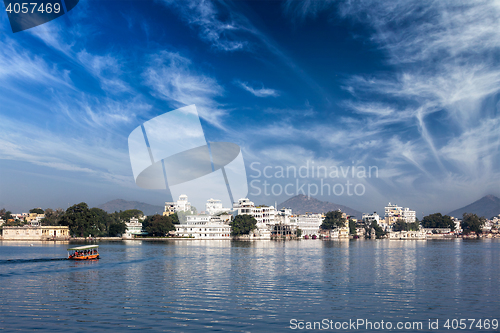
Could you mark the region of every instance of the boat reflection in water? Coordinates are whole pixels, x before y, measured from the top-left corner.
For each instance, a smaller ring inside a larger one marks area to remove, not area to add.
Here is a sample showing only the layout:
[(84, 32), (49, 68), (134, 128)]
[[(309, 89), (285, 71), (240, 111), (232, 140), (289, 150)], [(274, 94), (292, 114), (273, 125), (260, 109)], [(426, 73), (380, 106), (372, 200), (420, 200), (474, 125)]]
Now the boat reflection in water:
[(68, 259), (73, 260), (94, 260), (99, 259), (98, 247), (100, 246), (96, 245), (88, 245), (86, 246), (82, 246), (70, 248), (68, 250)]

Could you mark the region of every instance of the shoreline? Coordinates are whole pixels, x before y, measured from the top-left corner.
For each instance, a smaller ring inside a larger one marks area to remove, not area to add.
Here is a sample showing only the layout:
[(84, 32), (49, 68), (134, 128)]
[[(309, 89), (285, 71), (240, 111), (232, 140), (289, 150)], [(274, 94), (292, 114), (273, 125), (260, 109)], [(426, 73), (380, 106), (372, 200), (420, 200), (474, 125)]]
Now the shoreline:
[(321, 239), (319, 238), (315, 240), (311, 239), (256, 239), (240, 238), (208, 239), (179, 237), (156, 237), (134, 238), (108, 237), (97, 237), (87, 238), (81, 237), (66, 239), (44, 239), (46, 240), (38, 239), (4, 239), (0, 238), (0, 242), (28, 242), (73, 243), (71, 242), (80, 243), (97, 242), (101, 241), (108, 242), (144, 241), (154, 241), (159, 242), (164, 241), (164, 242), (180, 240), (187, 240), (192, 241), (196, 240), (211, 241), (222, 241), (220, 240), (229, 241), (305, 241), (348, 241), (352, 240), (361, 241), (379, 240), (396, 241), (416, 241), (439, 240), (445, 240), (447, 241), (457, 239), (466, 239), (471, 240), (482, 239), (500, 239), (500, 237), (452, 237), (434, 236), (435, 235), (423, 239), (415, 238), (407, 238), (403, 239), (397, 238), (382, 238), (378, 239), (360, 238), (356, 239), (348, 238), (331, 238)]

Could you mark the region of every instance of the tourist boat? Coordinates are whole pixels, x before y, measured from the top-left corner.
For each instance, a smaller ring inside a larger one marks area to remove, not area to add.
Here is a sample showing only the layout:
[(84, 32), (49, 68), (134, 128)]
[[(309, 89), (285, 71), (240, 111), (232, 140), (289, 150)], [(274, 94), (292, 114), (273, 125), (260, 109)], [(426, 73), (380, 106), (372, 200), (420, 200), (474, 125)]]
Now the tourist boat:
[(88, 245), (86, 246), (82, 246), (70, 248), (68, 250), (68, 259), (73, 260), (92, 260), (99, 259), (98, 247), (100, 246), (96, 245)]

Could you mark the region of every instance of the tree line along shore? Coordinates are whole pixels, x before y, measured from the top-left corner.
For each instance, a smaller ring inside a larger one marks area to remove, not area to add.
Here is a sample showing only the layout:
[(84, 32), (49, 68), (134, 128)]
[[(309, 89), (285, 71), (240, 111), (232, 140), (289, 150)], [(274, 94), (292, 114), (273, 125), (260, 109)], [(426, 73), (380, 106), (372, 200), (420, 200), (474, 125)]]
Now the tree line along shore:
[[(133, 218), (142, 218), (142, 226), (143, 234), (139, 238), (175, 237), (175, 225), (180, 224), (178, 212), (168, 216), (156, 214), (145, 217), (142, 211), (135, 209), (109, 213), (99, 208), (89, 208), (87, 204), (83, 202), (74, 205), (65, 210), (48, 208), (44, 210), (40, 208), (30, 209), (30, 215), (44, 216), (38, 221), (40, 226), (68, 226), (71, 237), (83, 239), (90, 237), (102, 238), (113, 237), (119, 237), (127, 231), (126, 223)], [(340, 228), (348, 228), (350, 238), (386, 238), (389, 234), (374, 221), (367, 224), (361, 224), (357, 221), (347, 218), (339, 211), (330, 211), (325, 214), (320, 229), (326, 235), (328, 231)], [(449, 216), (436, 213), (424, 217), (420, 222), (417, 218), (414, 223), (407, 223), (402, 220), (397, 220), (392, 227), (392, 232), (411, 231), (417, 231), (423, 228), (447, 228), (454, 232), (456, 226), (454, 221)], [(232, 217), (229, 223), (231, 227), (231, 236), (238, 238), (248, 235), (257, 228), (257, 221), (251, 215), (237, 215)], [(461, 227), (464, 235), (480, 235), (486, 219), (475, 214), (465, 213), (461, 222)], [(28, 226), (30, 222), (15, 215), (4, 208), (0, 210), (1, 229), (5, 226), (12, 226), (16, 227)], [(297, 228), (289, 238), (301, 238), (301, 230)]]

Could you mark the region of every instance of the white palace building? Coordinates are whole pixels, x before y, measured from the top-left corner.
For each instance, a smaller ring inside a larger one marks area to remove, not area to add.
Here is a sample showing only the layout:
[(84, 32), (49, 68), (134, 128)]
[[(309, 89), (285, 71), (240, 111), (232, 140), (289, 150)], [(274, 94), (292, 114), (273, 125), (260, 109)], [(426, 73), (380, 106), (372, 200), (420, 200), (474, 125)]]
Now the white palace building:
[[(265, 205), (257, 206), (247, 198), (243, 198), (235, 202), (232, 209), (224, 208), (220, 200), (212, 199), (207, 200), (206, 207), (206, 214), (194, 215), (187, 215), (186, 220), (183, 224), (175, 225), (176, 230), (175, 233), (177, 237), (185, 237), (199, 239), (231, 239), (231, 230), (230, 223), (234, 215), (249, 215), (255, 218), (257, 222), (257, 229), (252, 232), (249, 236), (250, 239), (271, 239), (271, 234), (277, 230), (285, 227), (288, 232), (294, 232), (298, 228), (302, 230), (302, 237), (309, 236), (320, 235), (320, 227), (324, 218), (324, 214), (315, 214), (293, 215), (291, 209), (284, 209), (277, 211), (274, 206), (267, 206)], [(177, 203), (167, 203), (166, 210), (175, 211), (181, 211), (188, 208), (189, 203), (186, 196), (182, 196)], [(348, 236), (348, 228), (342, 228), (341, 232)], [(337, 234), (337, 238), (343, 236)]]
[(231, 220), (231, 215), (221, 215), (217, 216), (207, 215), (191, 215), (186, 217), (186, 222), (183, 224), (175, 225), (176, 229), (176, 236), (200, 239), (231, 239), (231, 228), (229, 224)]

